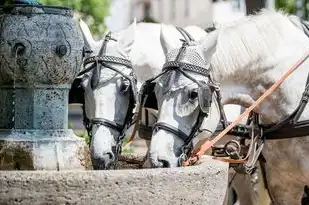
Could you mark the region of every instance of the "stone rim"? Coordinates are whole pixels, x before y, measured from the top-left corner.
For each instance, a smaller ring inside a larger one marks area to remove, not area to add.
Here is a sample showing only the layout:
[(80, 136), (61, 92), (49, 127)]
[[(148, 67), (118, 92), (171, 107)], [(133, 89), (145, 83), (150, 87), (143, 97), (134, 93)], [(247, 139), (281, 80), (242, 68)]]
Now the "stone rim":
[[(142, 169), (79, 171), (6, 171), (0, 172), (0, 181), (7, 185), (0, 188), (0, 202), (8, 204), (17, 201), (21, 201), (15, 204), (31, 204), (35, 205), (44, 204), (91, 204), (98, 205), (105, 204), (116, 205), (120, 204), (135, 205), (154, 204), (152, 205), (175, 204), (202, 204), (219, 205), (223, 204), (224, 199), (228, 185), (228, 163), (213, 160), (212, 157), (204, 157), (201, 160), (201, 164), (196, 166), (172, 168)], [(64, 194), (67, 197), (63, 198)]]
[(8, 7), (0, 6), (0, 14), (22, 15), (42, 14), (48, 14), (61, 15), (66, 16), (73, 17), (73, 12), (72, 8), (68, 7), (60, 6), (56, 6), (36, 5), (29, 5), (17, 4), (10, 7)]

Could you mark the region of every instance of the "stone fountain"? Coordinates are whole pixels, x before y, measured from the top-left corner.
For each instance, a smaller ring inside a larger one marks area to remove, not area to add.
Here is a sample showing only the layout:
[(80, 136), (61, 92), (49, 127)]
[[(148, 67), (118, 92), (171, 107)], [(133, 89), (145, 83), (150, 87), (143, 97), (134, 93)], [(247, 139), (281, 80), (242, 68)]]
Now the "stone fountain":
[[(22, 204), (26, 205), (55, 204), (115, 204), (139, 205), (150, 204), (154, 205), (173, 204), (204, 204), (217, 205), (222, 204), (226, 195), (228, 180), (228, 163), (221, 162), (208, 157), (202, 159), (201, 164), (184, 168), (160, 169), (128, 169), (124, 170), (84, 171), (92, 168), (88, 148), (84, 140), (74, 135), (73, 131), (68, 128), (68, 95), (71, 84), (81, 69), (83, 52), (83, 40), (72, 18), (73, 14), (71, 9), (59, 7), (15, 5), (11, 8), (0, 8), (0, 155), (0, 199), (0, 204)], [(11, 170), (29, 170), (27, 171), (13, 171)]]
[(84, 41), (73, 19), (73, 10), (63, 7), (15, 5), (10, 8), (0, 7), (0, 134), (0, 170), (82, 170), (91, 168), (91, 163), (89, 157), (89, 151), (83, 139), (76, 136), (71, 129), (68, 129), (68, 95), (71, 84), (81, 69)]

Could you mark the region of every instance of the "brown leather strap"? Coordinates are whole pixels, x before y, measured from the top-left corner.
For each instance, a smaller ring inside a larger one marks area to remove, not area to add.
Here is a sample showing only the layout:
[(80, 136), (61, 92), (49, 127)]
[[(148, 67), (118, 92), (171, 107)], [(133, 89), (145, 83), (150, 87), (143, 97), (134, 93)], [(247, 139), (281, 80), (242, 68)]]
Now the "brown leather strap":
[(307, 51), (304, 56), (301, 57), (284, 75), (274, 84), (257, 100), (248, 108), (233, 122), (220, 133), (214, 139), (210, 141), (206, 141), (201, 147), (201, 148), (198, 153), (194, 156), (189, 158), (188, 160), (183, 163), (183, 166), (188, 166), (189, 164), (196, 163), (200, 157), (201, 156), (217, 142), (221, 139), (234, 127), (254, 109), (267, 97), (278, 87), (285, 81), (287, 77), (295, 71), (309, 56), (309, 51)]

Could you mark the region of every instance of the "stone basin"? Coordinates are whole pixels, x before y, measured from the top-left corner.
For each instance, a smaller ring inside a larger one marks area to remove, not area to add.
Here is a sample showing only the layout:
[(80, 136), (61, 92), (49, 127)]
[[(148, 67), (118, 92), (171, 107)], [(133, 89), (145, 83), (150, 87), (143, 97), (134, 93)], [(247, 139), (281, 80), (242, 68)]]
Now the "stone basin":
[(65, 7), (47, 6), (14, 5), (10, 7), (0, 7), (0, 136), (0, 170), (84, 170), (91, 167), (89, 151), (85, 141), (75, 135), (72, 130), (68, 129), (68, 97), (72, 82), (80, 72), (83, 59), (83, 49), (84, 45), (83, 38), (73, 18), (73, 10)]
[(138, 169), (130, 169), (99, 171), (0, 171), (0, 204), (15, 204), (36, 205), (40, 204), (49, 205), (63, 204), (67, 205), (72, 204), (102, 205), (104, 204), (111, 205), (115, 204), (136, 205), (193, 204), (222, 205), (224, 201), (227, 190), (229, 164), (221, 161), (215, 160), (208, 156), (201, 158), (201, 163), (197, 165), (183, 168)]

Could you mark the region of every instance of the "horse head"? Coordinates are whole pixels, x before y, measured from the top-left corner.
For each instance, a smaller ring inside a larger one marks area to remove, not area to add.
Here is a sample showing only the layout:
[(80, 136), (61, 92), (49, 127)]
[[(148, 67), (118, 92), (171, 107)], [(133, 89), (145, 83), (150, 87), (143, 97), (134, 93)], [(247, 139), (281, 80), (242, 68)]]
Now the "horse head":
[[(149, 152), (149, 159), (153, 167), (177, 167), (186, 157), (186, 155), (196, 143), (203, 139), (208, 138), (215, 130), (220, 118), (220, 108), (218, 102), (217, 90), (218, 88), (211, 76), (211, 65), (208, 63), (212, 54), (215, 52), (215, 46), (218, 33), (215, 31), (206, 36), (210, 40), (199, 43), (191, 39), (180, 40), (181, 36), (174, 27), (162, 25), (160, 38), (162, 47), (166, 57), (166, 62), (160, 76), (156, 79), (154, 87), (154, 92), (156, 96), (158, 107), (158, 121), (155, 125)], [(207, 48), (207, 54), (202, 52)]]
[(132, 68), (130, 54), (135, 38), (136, 20), (127, 28), (120, 33), (115, 34), (110, 32), (106, 34), (103, 40), (97, 41), (94, 40), (88, 27), (83, 21), (80, 21), (80, 27), (84, 38), (85, 46), (85, 50), (90, 51), (85, 54), (84, 69), (81, 73), (80, 85), (84, 91), (84, 122), (91, 138), (90, 151), (94, 169), (108, 169), (115, 165), (121, 149), (121, 145), (126, 131), (130, 124), (133, 117), (133, 110), (135, 106), (137, 93), (135, 73)]

